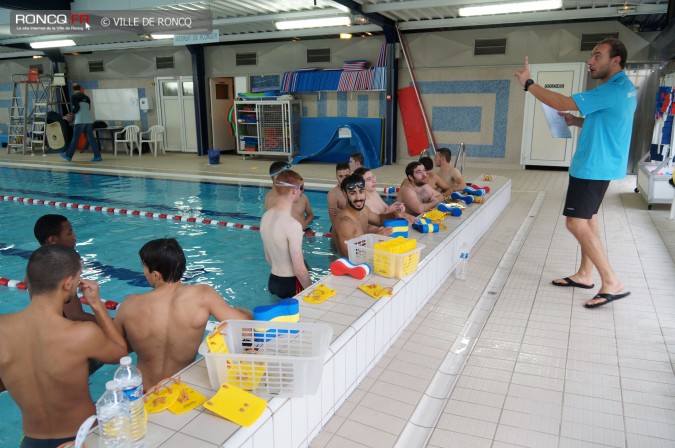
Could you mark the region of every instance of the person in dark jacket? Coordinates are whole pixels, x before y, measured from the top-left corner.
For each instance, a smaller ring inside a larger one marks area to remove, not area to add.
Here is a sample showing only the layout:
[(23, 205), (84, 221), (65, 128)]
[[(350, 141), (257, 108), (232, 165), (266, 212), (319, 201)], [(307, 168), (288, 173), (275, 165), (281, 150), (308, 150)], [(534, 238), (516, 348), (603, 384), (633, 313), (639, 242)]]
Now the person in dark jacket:
[(74, 94), (71, 99), (71, 103), (73, 107), (73, 112), (69, 115), (70, 119), (74, 119), (74, 125), (73, 136), (68, 150), (64, 153), (60, 153), (60, 156), (67, 161), (71, 161), (77, 147), (78, 142), (82, 133), (84, 132), (88, 143), (94, 152), (94, 156), (91, 162), (97, 162), (102, 160), (100, 148), (96, 139), (93, 133), (93, 124), (94, 120), (91, 111), (91, 101), (89, 97), (82, 92), (82, 88), (79, 84), (75, 83), (73, 85)]

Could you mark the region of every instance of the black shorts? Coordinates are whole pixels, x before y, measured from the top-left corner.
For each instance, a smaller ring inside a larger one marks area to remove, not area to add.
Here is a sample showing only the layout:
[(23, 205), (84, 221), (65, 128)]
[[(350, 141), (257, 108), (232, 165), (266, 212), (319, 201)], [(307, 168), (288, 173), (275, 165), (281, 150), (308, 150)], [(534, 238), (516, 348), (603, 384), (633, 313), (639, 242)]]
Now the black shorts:
[(52, 439), (38, 439), (29, 437), (24, 435), (22, 441), (21, 439), (20, 448), (56, 448), (61, 444), (75, 440), (75, 436), (66, 438)]
[(302, 290), (302, 286), (296, 277), (282, 277), (270, 274), (268, 282), (268, 291), (283, 299), (284, 298), (292, 298)]
[(593, 180), (581, 179), (570, 176), (563, 214), (565, 216), (586, 219), (592, 219), (593, 215), (597, 213), (602, 202), (610, 181), (602, 180)]

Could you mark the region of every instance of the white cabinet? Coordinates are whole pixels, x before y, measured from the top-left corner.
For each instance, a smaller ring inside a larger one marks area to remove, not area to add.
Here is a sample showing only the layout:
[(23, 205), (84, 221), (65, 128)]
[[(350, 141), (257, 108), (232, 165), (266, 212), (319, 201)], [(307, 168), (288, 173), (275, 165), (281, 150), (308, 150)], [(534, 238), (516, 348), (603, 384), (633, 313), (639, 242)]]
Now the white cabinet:
[(299, 130), (301, 111), (301, 100), (261, 100), (243, 101), (237, 100), (235, 104), (236, 136), (237, 140), (237, 153), (245, 156), (264, 155), (273, 155), (286, 156), (290, 162), (299, 151)]
[[(525, 100), (522, 143), (521, 150), (521, 165), (534, 165), (564, 167), (569, 167), (576, 147), (579, 128), (571, 126), (572, 138), (553, 138), (540, 102), (531, 94), (523, 92), (526, 96)], [(567, 96), (580, 92), (585, 87), (586, 72), (584, 63), (571, 63), (567, 64), (530, 64), (530, 74), (535, 83), (557, 93)]]

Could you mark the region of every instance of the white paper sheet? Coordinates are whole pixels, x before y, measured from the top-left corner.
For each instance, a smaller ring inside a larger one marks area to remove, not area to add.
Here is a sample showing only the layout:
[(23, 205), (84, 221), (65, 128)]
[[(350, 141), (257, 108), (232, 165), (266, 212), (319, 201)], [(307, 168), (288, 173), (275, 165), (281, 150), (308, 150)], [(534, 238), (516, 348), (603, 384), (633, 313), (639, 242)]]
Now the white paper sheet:
[(550, 107), (543, 103), (541, 103), (542, 108), (550, 129), (551, 134), (553, 138), (570, 138), (572, 137), (570, 129), (567, 125), (564, 117), (558, 114), (558, 111)]

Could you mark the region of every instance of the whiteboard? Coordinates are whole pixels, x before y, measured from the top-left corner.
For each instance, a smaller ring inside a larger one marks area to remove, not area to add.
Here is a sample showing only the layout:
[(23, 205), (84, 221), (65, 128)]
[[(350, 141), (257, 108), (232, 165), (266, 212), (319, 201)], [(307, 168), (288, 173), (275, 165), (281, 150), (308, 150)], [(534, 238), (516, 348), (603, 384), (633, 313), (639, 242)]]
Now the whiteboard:
[(140, 121), (140, 113), (138, 92), (138, 88), (120, 88), (118, 89), (92, 89), (94, 114), (96, 120), (109, 121), (113, 120), (128, 121)]

